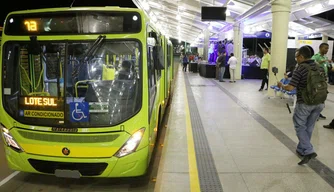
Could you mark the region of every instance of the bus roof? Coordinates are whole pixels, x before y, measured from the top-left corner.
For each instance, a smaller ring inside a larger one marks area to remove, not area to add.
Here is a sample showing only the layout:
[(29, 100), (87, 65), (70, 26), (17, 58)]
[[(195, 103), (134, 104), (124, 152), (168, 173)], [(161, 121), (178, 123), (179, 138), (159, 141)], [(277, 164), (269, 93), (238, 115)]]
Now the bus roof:
[(107, 6), (105, 7), (75, 7), (69, 8), (71, 7), (53, 8), (45, 8), (39, 9), (23, 10), (10, 12), (7, 16), (13, 14), (20, 14), (33, 13), (46, 12), (50, 12), (69, 11), (127, 11), (138, 12), (142, 15), (145, 15), (142, 10), (141, 10), (137, 8), (129, 8), (113, 6)]

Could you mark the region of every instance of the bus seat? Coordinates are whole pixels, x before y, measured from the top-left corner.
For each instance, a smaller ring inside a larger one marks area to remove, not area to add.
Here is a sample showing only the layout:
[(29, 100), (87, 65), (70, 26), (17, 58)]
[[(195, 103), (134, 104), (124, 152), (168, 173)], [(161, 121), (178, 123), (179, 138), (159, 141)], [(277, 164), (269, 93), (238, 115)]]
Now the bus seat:
[(103, 65), (102, 80), (114, 80), (115, 76), (115, 69), (113, 68), (109, 68), (105, 65)]

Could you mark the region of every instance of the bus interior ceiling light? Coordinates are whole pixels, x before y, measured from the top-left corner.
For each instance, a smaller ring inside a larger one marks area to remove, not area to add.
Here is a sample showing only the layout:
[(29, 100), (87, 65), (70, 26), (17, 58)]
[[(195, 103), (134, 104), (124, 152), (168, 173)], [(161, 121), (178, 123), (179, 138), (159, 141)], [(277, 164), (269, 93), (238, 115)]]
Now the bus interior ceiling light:
[(135, 151), (140, 143), (140, 142), (143, 137), (145, 130), (145, 128), (141, 128), (132, 135), (120, 149), (115, 155), (117, 157), (123, 157), (132, 153), (135, 152)]

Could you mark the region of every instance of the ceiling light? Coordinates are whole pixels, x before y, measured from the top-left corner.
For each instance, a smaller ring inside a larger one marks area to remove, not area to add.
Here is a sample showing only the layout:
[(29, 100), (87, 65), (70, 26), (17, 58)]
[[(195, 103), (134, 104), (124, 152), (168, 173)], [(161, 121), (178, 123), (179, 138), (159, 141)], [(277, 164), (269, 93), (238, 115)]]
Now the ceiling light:
[(250, 27), (246, 26), (244, 29), (244, 33), (249, 34), (251, 32)]
[(300, 5), (311, 2), (313, 0), (301, 0), (299, 3)]
[(226, 16), (230, 16), (231, 14), (229, 10), (227, 8), (226, 10)]
[(144, 10), (148, 11), (150, 8), (150, 7), (147, 1), (145, 1), (144, 0), (143, 5)]
[(152, 19), (153, 22), (157, 22), (157, 18), (154, 16)]
[(159, 3), (152, 1), (149, 2), (150, 6), (155, 7), (159, 9), (161, 8), (161, 5)]
[(262, 26), (257, 26), (256, 29), (257, 32), (259, 32), (263, 30)]
[(315, 14), (322, 10), (323, 8), (322, 3), (321, 5), (320, 3), (315, 5), (308, 7), (310, 8), (306, 8), (306, 11), (310, 14)]
[(178, 10), (181, 11), (185, 11), (185, 8), (182, 6), (178, 6)]

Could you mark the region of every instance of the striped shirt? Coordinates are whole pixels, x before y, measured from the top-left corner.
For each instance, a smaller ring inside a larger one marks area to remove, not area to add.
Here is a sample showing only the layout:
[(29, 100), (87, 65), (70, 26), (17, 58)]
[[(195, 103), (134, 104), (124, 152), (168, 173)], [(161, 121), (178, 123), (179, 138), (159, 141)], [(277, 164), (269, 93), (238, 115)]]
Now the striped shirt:
[(317, 64), (313, 61), (315, 60), (307, 60), (309, 61), (305, 61), (298, 66), (294, 72), (291, 80), (289, 84), (297, 89), (297, 103), (304, 103), (304, 99), (303, 101), (301, 90), (305, 88), (306, 88), (307, 84), (308, 69), (305, 66), (301, 65), (302, 64), (308, 64), (315, 67), (316, 65)]

